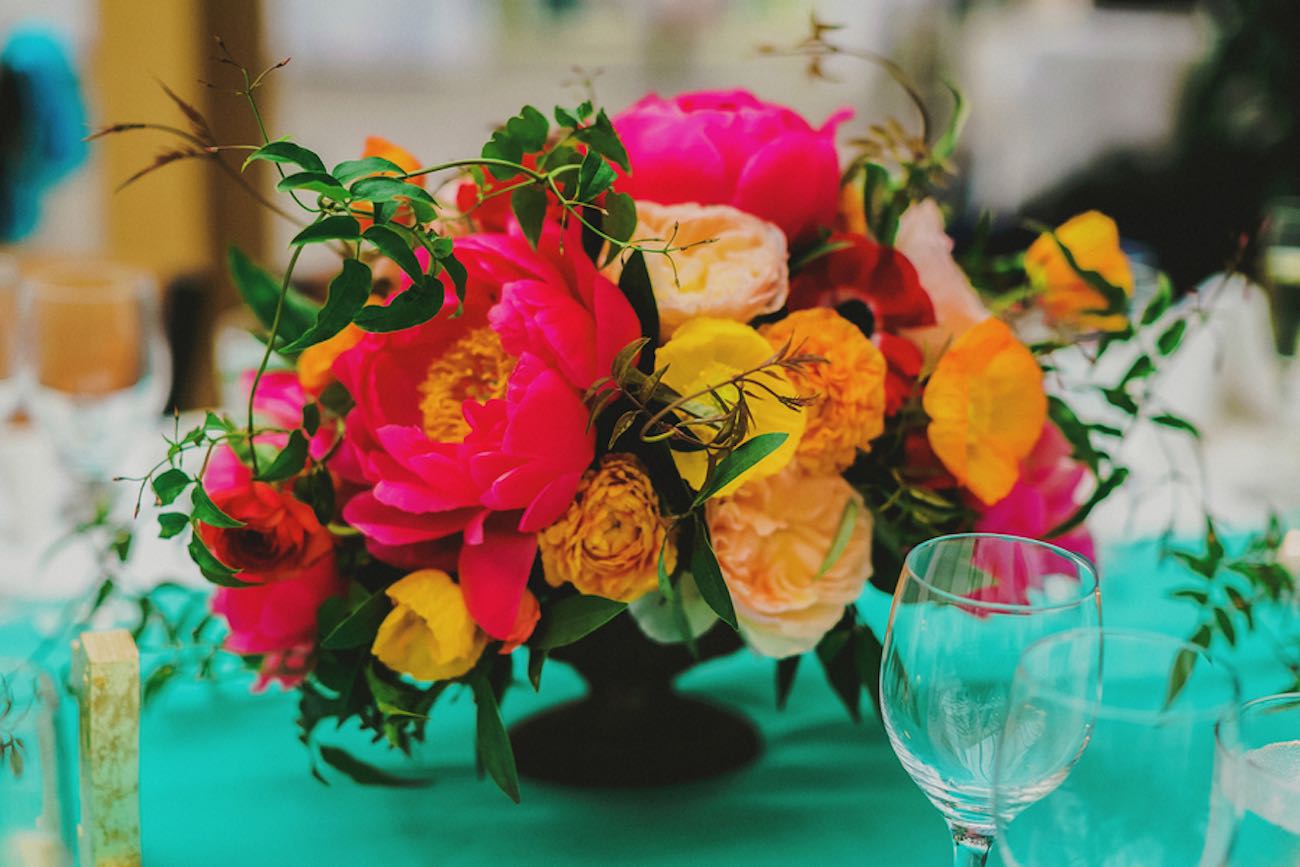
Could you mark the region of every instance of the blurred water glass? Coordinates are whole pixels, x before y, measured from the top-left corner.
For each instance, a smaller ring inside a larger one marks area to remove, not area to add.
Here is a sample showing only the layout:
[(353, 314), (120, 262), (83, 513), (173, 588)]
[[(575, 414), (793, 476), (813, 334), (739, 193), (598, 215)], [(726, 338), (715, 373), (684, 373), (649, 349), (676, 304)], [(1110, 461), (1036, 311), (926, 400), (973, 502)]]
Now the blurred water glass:
[(1233, 720), (1226, 721), (1219, 730), (1216, 782), (1221, 797), (1233, 810), (1238, 821), (1237, 836), (1228, 865), (1300, 865), (1300, 693), (1287, 693), (1257, 699), (1243, 705)]
[(57, 683), (49, 674), (29, 662), (0, 657), (0, 863), (17, 867), (61, 867), (72, 864), (73, 822), (70, 816), (71, 800), (70, 770), (60, 738), (60, 701)]
[[(1240, 696), (1236, 673), (1198, 647), (1170, 637), (1135, 630), (1070, 630), (1036, 643), (1026, 651), (1018, 666), (996, 765), (994, 792), (1000, 850), (1004, 863), (1018, 867), (1181, 867), (1222, 865), (1231, 845), (1236, 820), (1215, 789), (1215, 728), (1221, 719), (1229, 726)], [(1036, 791), (1026, 790), (1025, 780), (1048, 780), (1051, 784)]]
[(155, 427), (170, 386), (170, 365), (162, 324), (157, 284), (147, 273), (116, 264), (90, 260), (68, 259), (34, 264), (24, 272), (24, 331), (31, 415), (71, 475), (85, 486), (100, 486), (120, 472), (132, 446)]
[(1263, 274), (1269, 293), (1276, 348), (1279, 354), (1289, 359), (1295, 357), (1300, 326), (1300, 198), (1281, 198), (1273, 201), (1268, 208), (1261, 240), (1263, 259)]

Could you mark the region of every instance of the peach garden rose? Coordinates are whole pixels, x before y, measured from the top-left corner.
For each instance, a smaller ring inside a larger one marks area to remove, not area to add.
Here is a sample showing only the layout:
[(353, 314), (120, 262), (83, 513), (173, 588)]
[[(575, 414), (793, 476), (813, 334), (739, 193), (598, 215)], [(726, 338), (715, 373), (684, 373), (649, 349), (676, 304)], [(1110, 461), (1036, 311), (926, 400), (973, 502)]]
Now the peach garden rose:
[[(785, 657), (810, 651), (842, 616), (845, 607), (857, 599), (871, 573), (872, 518), (861, 496), (839, 474), (809, 475), (794, 465), (773, 476), (751, 482), (729, 497), (709, 503), (707, 516), (714, 549), (733, 600), (741, 633), (753, 650), (770, 657)], [(851, 513), (852, 529), (842, 552), (828, 564), (828, 555), (847, 508)]]

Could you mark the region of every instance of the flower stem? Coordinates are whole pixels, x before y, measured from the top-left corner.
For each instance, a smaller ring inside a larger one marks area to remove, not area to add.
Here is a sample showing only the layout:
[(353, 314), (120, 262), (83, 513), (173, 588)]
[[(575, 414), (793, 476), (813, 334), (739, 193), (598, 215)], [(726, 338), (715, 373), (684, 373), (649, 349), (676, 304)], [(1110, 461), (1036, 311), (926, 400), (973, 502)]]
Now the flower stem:
[(268, 365), (279, 329), (292, 275), (299, 257), (305, 245), (299, 245), (294, 248), (282, 282), (276, 308), (267, 338), (265, 350), (253, 381), (248, 401), (248, 434), (251, 459), (254, 476), (258, 471), (258, 462), (254, 437), (255, 431), (254, 417), (255, 397), (262, 377)]

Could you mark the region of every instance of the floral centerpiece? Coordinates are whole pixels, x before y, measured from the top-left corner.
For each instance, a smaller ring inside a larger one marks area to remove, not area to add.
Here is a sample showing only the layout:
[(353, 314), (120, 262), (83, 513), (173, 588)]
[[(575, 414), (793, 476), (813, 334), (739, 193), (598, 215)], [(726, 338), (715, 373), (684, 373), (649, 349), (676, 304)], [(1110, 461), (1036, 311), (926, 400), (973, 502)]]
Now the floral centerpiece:
[[(815, 658), (852, 713), (876, 681), (880, 647), (854, 601), (892, 586), (906, 550), (934, 534), (974, 529), (1048, 538), (1089, 558), (1095, 551), (1082, 521), (1127, 475), (1108, 452), (1122, 431), (1082, 420), (1045, 378), (1055, 352), (1077, 350), (1092, 357), (1128, 343), (1136, 359), (1122, 380), (1100, 389), (1121, 414), (1141, 415), (1139, 386), (1180, 341), (1187, 322), (1169, 324), (1167, 284), (1131, 319), (1134, 278), (1111, 219), (1089, 212), (1041, 233), (1024, 254), (983, 255), (978, 240), (958, 263), (939, 202), (963, 114), (959, 99), (944, 130), (910, 133), (891, 120), (855, 142), (836, 141), (853, 120), (846, 109), (819, 124), (742, 90), (647, 97), (612, 116), (589, 101), (547, 115), (530, 105), (501, 125), (477, 156), (432, 165), (377, 137), (361, 156), (329, 168), (313, 150), (284, 138), (248, 147), (246, 165), (269, 161), (306, 217), (284, 274), (272, 275), (232, 249), (230, 274), (263, 327), (264, 359), (250, 376), (247, 417), (217, 415), (172, 438), (166, 457), (141, 483), (158, 499), (163, 536), (186, 534), (193, 561), (216, 586), (211, 609), (230, 626), (225, 644), (271, 681), (300, 691), (304, 741), (323, 720), (352, 720), (406, 751), (448, 689), (466, 688), (477, 702), (479, 760), (504, 791), (518, 797), (515, 762), (498, 706), (520, 664), (536, 687), (547, 660), (620, 624), (693, 654), (713, 634), (776, 660), (783, 694), (802, 654)], [(309, 245), (332, 246), (341, 258), (322, 305), (294, 290), (294, 266)], [(172, 159), (228, 152), (183, 102), (194, 128)], [(990, 574), (983, 595), (1013, 602), (1037, 589)], [(356, 776), (362, 764), (332, 748), (320, 756)], [(263, 77), (245, 76), (240, 94), (254, 108)], [(1153, 420), (1175, 430), (1189, 425), (1166, 414)], [(1159, 322), (1156, 345), (1138, 337)]]

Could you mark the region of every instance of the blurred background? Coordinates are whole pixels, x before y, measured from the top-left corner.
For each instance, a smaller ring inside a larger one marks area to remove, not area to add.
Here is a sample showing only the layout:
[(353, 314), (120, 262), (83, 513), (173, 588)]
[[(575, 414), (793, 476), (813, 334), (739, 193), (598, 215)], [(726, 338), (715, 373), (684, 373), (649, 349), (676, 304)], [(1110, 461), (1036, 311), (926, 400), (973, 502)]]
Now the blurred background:
[[(272, 270), (284, 264), (295, 226), (256, 204), (231, 178), (240, 156), (178, 160), (121, 187), (178, 143), (174, 135), (139, 129), (85, 143), (87, 133), (113, 123), (189, 124), (163, 85), (206, 117), (218, 142), (250, 144), (260, 139), (234, 67), (216, 62), (218, 34), (237, 61), (254, 71), (291, 57), (260, 92), (268, 132), (304, 143), (331, 163), (360, 155), (366, 135), (385, 136), (427, 162), (475, 154), (494, 126), (526, 102), (545, 107), (594, 95), (613, 112), (645, 93), (742, 86), (799, 110), (817, 125), (841, 105), (856, 111), (847, 138), (892, 115), (910, 127), (915, 116), (899, 88), (878, 66), (847, 57), (830, 58), (817, 81), (806, 75), (806, 59), (762, 52), (762, 45), (791, 46), (808, 33), (810, 13), (840, 26), (836, 42), (895, 59), (942, 120), (952, 109), (945, 82), (958, 83), (972, 109), (959, 154), (960, 171), (946, 196), (959, 249), (982, 213), (996, 214), (994, 243), (1010, 251), (1027, 243), (1024, 217), (1054, 223), (1093, 207), (1115, 216), (1135, 260), (1166, 271), (1184, 295), (1232, 265), (1249, 275), (1219, 293), (1213, 333), (1193, 340), (1164, 381), (1169, 405), (1205, 429), (1209, 467), (1230, 466), (1210, 481), (1211, 498), (1255, 524), (1267, 508), (1299, 506), (1300, 447), (1277, 449), (1278, 435), (1296, 428), (1293, 355), (1300, 297), (1295, 253), (1300, 245), (1300, 55), (1300, 4), (1292, 0), (526, 0), (373, 0), (324, 4), (310, 0), (5, 0), (0, 9), (0, 246), (18, 266), (0, 270), (0, 440), (24, 444), (0, 450), (0, 493), (54, 450), (73, 489), (105, 485), (133, 450), (156, 453), (157, 410), (211, 405), (238, 393), (238, 371), (257, 361), (223, 263), (232, 243)], [(22, 535), (27, 506), (0, 495), (0, 537)], [(326, 257), (299, 268), (307, 291), (322, 292), (332, 262)], [(254, 190), (274, 197), (271, 166), (259, 162), (244, 175)], [(18, 315), (15, 270), (34, 288), (25, 318)], [(1108, 507), (1097, 519), (1133, 529), (1130, 511)], [(19, 406), (16, 385), (23, 370), (33, 386)]]

